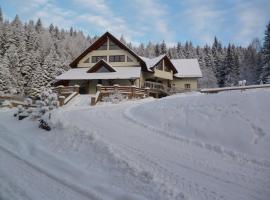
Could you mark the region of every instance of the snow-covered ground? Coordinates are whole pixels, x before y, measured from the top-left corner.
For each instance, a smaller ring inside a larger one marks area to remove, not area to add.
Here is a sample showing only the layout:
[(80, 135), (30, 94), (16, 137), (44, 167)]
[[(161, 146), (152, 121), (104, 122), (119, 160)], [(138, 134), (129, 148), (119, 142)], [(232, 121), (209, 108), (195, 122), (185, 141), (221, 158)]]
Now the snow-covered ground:
[(138, 101), (125, 102), (117, 105), (105, 104), (89, 108), (87, 96), (78, 96), (67, 105), (55, 111), (52, 116), (53, 131), (47, 132), (37, 128), (37, 123), (29, 120), (17, 121), (11, 116), (14, 111), (6, 109), (0, 112), (0, 199), (131, 199), (226, 199), (230, 200), (269, 199), (270, 193), (270, 126), (269, 122), (270, 114), (270, 91), (265, 89), (242, 92), (225, 92), (217, 94), (205, 95), (197, 93), (177, 95), (157, 100), (151, 98)]

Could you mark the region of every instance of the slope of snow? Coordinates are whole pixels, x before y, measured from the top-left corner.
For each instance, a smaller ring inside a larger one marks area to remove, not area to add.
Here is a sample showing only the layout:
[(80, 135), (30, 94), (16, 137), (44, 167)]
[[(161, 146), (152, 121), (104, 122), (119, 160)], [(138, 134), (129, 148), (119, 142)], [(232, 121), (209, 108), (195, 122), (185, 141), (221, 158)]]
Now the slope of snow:
[[(270, 195), (270, 178), (269, 145), (269, 124), (265, 121), (269, 116), (269, 90), (257, 90), (243, 93), (232, 92), (209, 95), (203, 95), (195, 93), (187, 95), (178, 95), (158, 100), (148, 99), (135, 102), (131, 101), (117, 105), (105, 104), (93, 107), (84, 104), (86, 96), (78, 96), (67, 105), (53, 112), (51, 121), (52, 131), (48, 132), (38, 129), (37, 124), (30, 120), (14, 121), (11, 111), (7, 109), (0, 112), (0, 158), (6, 162), (0, 162), (0, 199), (130, 199), (199, 199), (206, 200), (210, 199), (247, 200), (251, 199), (268, 200)], [(252, 128), (263, 131), (265, 134), (257, 134)]]
[(235, 150), (241, 152), (264, 158), (270, 159), (269, 149), (270, 139), (270, 127), (269, 123), (270, 113), (270, 90), (255, 90), (257, 91), (236, 92), (225, 92), (213, 95), (203, 95), (199, 93), (195, 93), (192, 95), (178, 95), (157, 101), (153, 104), (150, 102), (131, 109), (129, 113), (131, 117), (142, 123), (175, 136), (183, 136), (189, 138), (200, 140), (205, 142), (218, 144)]

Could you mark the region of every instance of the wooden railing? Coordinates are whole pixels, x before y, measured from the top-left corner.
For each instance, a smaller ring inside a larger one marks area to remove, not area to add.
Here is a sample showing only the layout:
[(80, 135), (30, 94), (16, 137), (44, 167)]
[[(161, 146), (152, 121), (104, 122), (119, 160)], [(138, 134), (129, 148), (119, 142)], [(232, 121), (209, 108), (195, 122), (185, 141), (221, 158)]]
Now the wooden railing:
[(144, 87), (147, 87), (151, 90), (149, 91), (154, 91), (163, 92), (167, 93), (168, 87), (161, 83), (149, 81), (145, 81), (144, 83)]
[(54, 92), (58, 94), (58, 97), (60, 106), (62, 106), (66, 104), (77, 95), (79, 94), (79, 85), (70, 86), (66, 86), (60, 85), (52, 89), (53, 91)]
[(128, 99), (137, 98), (137, 97), (142, 98), (149, 96), (149, 88), (141, 88), (134, 86), (119, 86), (121, 85), (105, 86), (97, 84), (97, 91), (96, 96), (91, 98), (91, 105), (95, 105), (97, 102), (102, 100), (102, 98), (108, 96), (117, 92), (120, 93), (120, 94), (128, 97)]
[(60, 85), (52, 89), (53, 91), (54, 92), (60, 95), (60, 94), (63, 95), (67, 94), (68, 95), (71, 93), (75, 92), (79, 93), (79, 87), (81, 86), (77, 85), (71, 86), (66, 86)]
[(169, 87), (161, 83), (149, 81), (145, 81), (144, 83), (144, 87), (148, 87), (150, 90), (150, 92), (157, 93), (163, 93), (167, 95), (171, 95), (173, 94), (187, 92), (191, 91), (191, 89), (182, 88), (178, 88), (171, 86), (173, 87)]

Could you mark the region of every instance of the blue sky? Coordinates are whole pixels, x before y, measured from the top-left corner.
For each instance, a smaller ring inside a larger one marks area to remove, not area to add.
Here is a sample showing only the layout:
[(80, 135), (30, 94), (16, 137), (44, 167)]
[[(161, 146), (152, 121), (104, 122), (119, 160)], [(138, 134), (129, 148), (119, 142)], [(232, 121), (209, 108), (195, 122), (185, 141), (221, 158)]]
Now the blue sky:
[(119, 38), (123, 34), (126, 39), (136, 44), (150, 41), (155, 42), (165, 40), (170, 46), (178, 42), (192, 41), (196, 45), (211, 44), (215, 35), (224, 44), (231, 42), (236, 44), (245, 46), (249, 44), (253, 38), (257, 37), (262, 40), (266, 24), (270, 21), (270, 0), (191, 0), (187, 1), (181, 0), (106, 0), (21, 0), (0, 0), (0, 5), (4, 13), (5, 18), (11, 20), (14, 18), (15, 14), (19, 14), (20, 18), (25, 21), (33, 19), (41, 18), (44, 25), (47, 26), (51, 23), (60, 27), (68, 29), (72, 27), (83, 31), (91, 36), (101, 34), (108, 30)]

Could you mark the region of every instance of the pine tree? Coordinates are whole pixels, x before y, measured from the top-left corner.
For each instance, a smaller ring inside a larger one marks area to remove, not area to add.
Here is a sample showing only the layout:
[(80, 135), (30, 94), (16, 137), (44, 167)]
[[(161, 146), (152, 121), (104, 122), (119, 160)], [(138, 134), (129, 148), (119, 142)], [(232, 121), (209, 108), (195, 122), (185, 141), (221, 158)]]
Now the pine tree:
[(160, 46), (160, 50), (161, 52), (159, 53), (163, 54), (166, 54), (167, 53), (167, 49), (165, 41), (163, 40)]
[(3, 23), (3, 15), (2, 10), (0, 5), (0, 23)]
[(41, 33), (43, 29), (42, 23), (40, 18), (39, 17), (36, 23), (35, 28), (37, 32), (37, 33)]
[(161, 54), (160, 45), (157, 43), (155, 46), (155, 56), (159, 56)]
[(262, 68), (261, 79), (264, 83), (268, 83), (268, 79), (270, 75), (270, 22), (269, 22), (265, 31), (265, 35), (263, 44), (262, 53)]
[(177, 58), (180, 58), (181, 59), (185, 58), (183, 48), (180, 42), (178, 42), (177, 45)]

